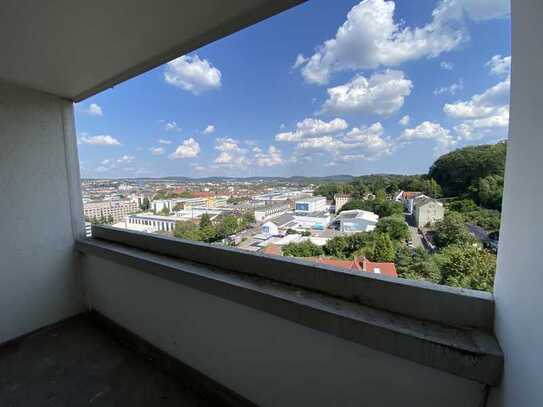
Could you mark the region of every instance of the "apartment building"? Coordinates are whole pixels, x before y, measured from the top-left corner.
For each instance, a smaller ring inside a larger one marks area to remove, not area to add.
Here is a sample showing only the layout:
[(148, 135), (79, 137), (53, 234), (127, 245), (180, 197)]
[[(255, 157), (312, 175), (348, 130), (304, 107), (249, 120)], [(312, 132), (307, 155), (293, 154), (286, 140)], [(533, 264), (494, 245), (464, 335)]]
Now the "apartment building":
[(137, 213), (140, 209), (136, 201), (128, 200), (123, 200), (119, 201), (111, 201), (89, 202), (84, 204), (83, 209), (85, 218), (89, 220), (98, 219), (107, 219), (111, 216), (114, 222), (118, 222), (123, 220), (130, 214)]
[(434, 224), (435, 222), (444, 219), (444, 208), (443, 204), (434, 199), (428, 197), (424, 197), (420, 196), (414, 200), (414, 214), (416, 226), (420, 228), (425, 226)]
[(334, 195), (335, 207), (335, 213), (338, 213), (342, 208), (345, 204), (352, 200), (352, 198), (350, 194), (336, 194)]

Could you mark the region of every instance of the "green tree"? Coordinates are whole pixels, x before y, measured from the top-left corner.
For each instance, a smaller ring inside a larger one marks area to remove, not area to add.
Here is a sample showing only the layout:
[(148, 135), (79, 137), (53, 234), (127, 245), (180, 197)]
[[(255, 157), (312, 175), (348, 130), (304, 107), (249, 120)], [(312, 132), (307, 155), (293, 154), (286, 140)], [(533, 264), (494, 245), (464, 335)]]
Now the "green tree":
[(461, 200), (456, 200), (451, 202), (447, 205), (447, 209), (458, 212), (463, 213), (465, 213), (478, 210), (478, 206), (476, 204), (472, 199), (459, 199)]
[(338, 236), (329, 240), (323, 248), (326, 255), (339, 258), (351, 258), (355, 255), (362, 255), (371, 250), (373, 246), (373, 241), (374, 233), (361, 232), (346, 236)]
[(169, 216), (170, 214), (170, 209), (169, 211), (168, 207), (164, 206), (160, 212), (158, 213), (161, 215), (165, 216)]
[(462, 215), (456, 212), (449, 212), (443, 220), (436, 222), (433, 238), (434, 244), (439, 248), (443, 248), (450, 245), (466, 244), (470, 244), (474, 242), (472, 235), (469, 232), (466, 226)]
[(242, 216), (242, 222), (245, 226), (254, 224), (256, 221), (254, 214), (254, 212), (250, 211), (246, 211)]
[(489, 252), (469, 245), (459, 245), (455, 246), (450, 246), (444, 249), (441, 254), (444, 260), (440, 267), (442, 276), (442, 284), (459, 287), (488, 291), (493, 291), (494, 278), (496, 267), (496, 256)]
[(324, 254), (323, 250), (320, 246), (313, 244), (311, 241), (307, 240), (299, 243), (290, 243), (284, 246), (282, 250), (283, 255), (293, 257), (311, 257), (320, 256)]
[(504, 181), (503, 176), (497, 175), (491, 175), (480, 179), (479, 178), (476, 188), (477, 197), (479, 202), (483, 207), (491, 209), (501, 210), (503, 193)]
[(200, 240), (207, 242), (212, 242), (216, 240), (217, 236), (217, 231), (210, 218), (208, 214), (205, 213), (201, 216), (199, 226)]
[(217, 234), (222, 238), (230, 236), (238, 232), (239, 230), (239, 226), (238, 217), (231, 215), (226, 215), (222, 220), (217, 227)]
[(200, 229), (207, 227), (212, 225), (212, 222), (210, 218), (209, 214), (205, 213), (201, 216), (199, 224)]
[(445, 196), (454, 196), (467, 194), (471, 185), (477, 185), (479, 179), (494, 175), (503, 177), (505, 166), (506, 150), (507, 146), (506, 142), (502, 142), (492, 145), (471, 146), (453, 151), (438, 158), (431, 167), (429, 173), (429, 177), (435, 179), (442, 188)]
[(409, 230), (408, 226), (402, 216), (394, 215), (389, 217), (380, 218), (376, 226), (375, 231), (377, 233), (387, 233), (391, 239), (397, 241), (404, 240), (409, 238)]
[(390, 237), (387, 233), (379, 233), (376, 237), (373, 252), (371, 255), (371, 260), (378, 262), (393, 262), (395, 258), (395, 253), (394, 246)]
[(368, 207), (367, 202), (359, 199), (355, 199), (348, 202), (341, 208), (340, 212), (348, 210), (358, 209), (367, 210), (369, 209), (364, 209)]
[(423, 181), (421, 190), (424, 194), (434, 198), (440, 198), (442, 195), (442, 190), (440, 185), (432, 178)]
[(148, 211), (150, 207), (150, 202), (148, 198), (146, 197), (145, 196), (140, 205), (140, 209), (143, 211)]
[(198, 241), (202, 240), (202, 238), (199, 227), (191, 221), (177, 221), (175, 225), (174, 232), (174, 237)]

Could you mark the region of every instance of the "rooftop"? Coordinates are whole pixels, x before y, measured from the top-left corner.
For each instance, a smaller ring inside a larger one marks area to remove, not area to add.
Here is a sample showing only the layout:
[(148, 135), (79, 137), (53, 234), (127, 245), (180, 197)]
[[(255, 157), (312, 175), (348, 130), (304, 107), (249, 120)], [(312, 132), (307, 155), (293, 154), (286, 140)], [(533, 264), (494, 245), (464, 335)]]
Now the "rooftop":
[(309, 202), (315, 202), (323, 200), (323, 199), (325, 200), (327, 199), (323, 196), (312, 196), (314, 197), (309, 197), (297, 200), (296, 202), (304, 203)]
[(350, 219), (363, 219), (378, 222), (379, 216), (373, 212), (356, 209), (352, 210), (343, 211), (338, 214), (335, 219), (337, 220)]

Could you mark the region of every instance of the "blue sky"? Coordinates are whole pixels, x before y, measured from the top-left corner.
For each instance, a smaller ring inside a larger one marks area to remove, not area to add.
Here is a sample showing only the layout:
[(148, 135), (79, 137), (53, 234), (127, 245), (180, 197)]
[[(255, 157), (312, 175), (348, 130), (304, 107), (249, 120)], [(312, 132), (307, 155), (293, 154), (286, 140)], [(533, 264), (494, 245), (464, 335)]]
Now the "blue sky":
[(311, 0), (304, 4), (193, 52), (77, 104), (75, 108), (81, 176), (99, 178), (181, 176), (203, 177), (213, 175), (236, 176), (274, 175), (278, 176), (387, 173), (424, 173), (439, 154), (466, 145), (493, 142), (506, 138), (509, 112), (510, 22), (508, 0), (441, 0), (393, 1)]

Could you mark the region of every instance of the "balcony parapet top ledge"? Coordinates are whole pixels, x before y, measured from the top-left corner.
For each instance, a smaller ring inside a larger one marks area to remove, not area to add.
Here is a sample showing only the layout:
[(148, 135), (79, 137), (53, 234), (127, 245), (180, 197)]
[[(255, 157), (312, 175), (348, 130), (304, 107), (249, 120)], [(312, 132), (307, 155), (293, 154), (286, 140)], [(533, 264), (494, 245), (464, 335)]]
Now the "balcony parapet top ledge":
[[(156, 253), (126, 244), (96, 238), (80, 240), (76, 244), (79, 251), (111, 260), (177, 283), (212, 294), (344, 339), (465, 378), (489, 385), (498, 385), (503, 365), (503, 354), (494, 336), (481, 328), (458, 327), (444, 322), (440, 323), (412, 317), (408, 315), (344, 299), (326, 292), (313, 290), (260, 276)], [(433, 293), (432, 300), (437, 302), (427, 305), (434, 308), (441, 307), (439, 291)], [(112, 228), (93, 228), (93, 233), (100, 230), (98, 234), (108, 235)], [(193, 243), (167, 239), (169, 245), (178, 244), (189, 245)], [(141, 243), (141, 239), (154, 237), (144, 235), (135, 237)], [(302, 263), (305, 268), (320, 268)], [(467, 302), (471, 301), (472, 297), (467, 296)], [(291, 266), (299, 262), (289, 262)], [(273, 259), (281, 263), (282, 259)]]

